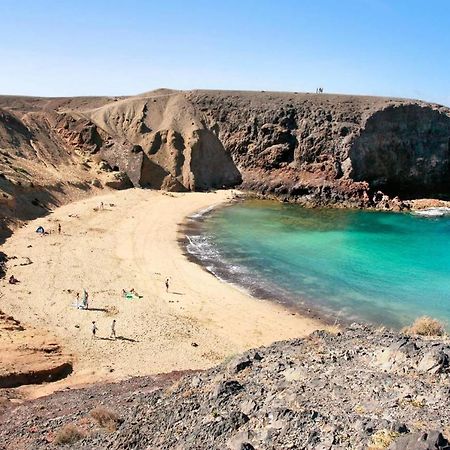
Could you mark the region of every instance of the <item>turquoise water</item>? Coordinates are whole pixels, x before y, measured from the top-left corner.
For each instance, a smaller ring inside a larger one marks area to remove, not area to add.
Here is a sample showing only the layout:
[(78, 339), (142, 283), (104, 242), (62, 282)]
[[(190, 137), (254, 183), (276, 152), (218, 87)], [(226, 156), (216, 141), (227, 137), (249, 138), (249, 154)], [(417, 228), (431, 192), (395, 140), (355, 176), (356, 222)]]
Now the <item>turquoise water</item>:
[(298, 206), (266, 201), (249, 201), (214, 211), (203, 218), (199, 231), (191, 233), (188, 250), (219, 276), (244, 286), (256, 294), (314, 309), (334, 320), (361, 320), (396, 327), (407, 325), (420, 315), (429, 315), (450, 323), (450, 217), (428, 218), (406, 214), (362, 211), (357, 210), (305, 209)]

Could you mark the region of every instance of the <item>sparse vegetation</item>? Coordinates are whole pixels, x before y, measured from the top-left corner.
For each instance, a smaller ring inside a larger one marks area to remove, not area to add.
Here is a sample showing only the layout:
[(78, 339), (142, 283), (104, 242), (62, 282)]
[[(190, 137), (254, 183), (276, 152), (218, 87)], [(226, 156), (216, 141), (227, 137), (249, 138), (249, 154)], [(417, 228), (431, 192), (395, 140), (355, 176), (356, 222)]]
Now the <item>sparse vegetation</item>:
[(23, 174), (29, 176), (31, 176), (29, 172), (26, 170), (20, 167), (13, 167), (14, 168), (12, 169), (18, 173)]
[(382, 429), (373, 434), (371, 441), (368, 447), (369, 450), (379, 450), (388, 448), (393, 441), (400, 435), (398, 432), (391, 431), (384, 429)]
[(409, 327), (404, 328), (403, 330), (404, 334), (425, 336), (431, 337), (436, 336), (441, 336), (445, 335), (445, 327), (441, 322), (437, 320), (427, 316), (423, 316), (416, 319), (414, 323)]
[(66, 445), (73, 444), (85, 437), (85, 433), (81, 430), (74, 424), (66, 424), (58, 431), (53, 442), (58, 445)]
[(118, 422), (119, 424), (119, 419), (118, 415), (114, 412), (106, 408), (100, 406), (93, 409), (90, 413), (91, 417), (98, 423), (100, 427), (104, 428), (112, 432), (117, 430)]

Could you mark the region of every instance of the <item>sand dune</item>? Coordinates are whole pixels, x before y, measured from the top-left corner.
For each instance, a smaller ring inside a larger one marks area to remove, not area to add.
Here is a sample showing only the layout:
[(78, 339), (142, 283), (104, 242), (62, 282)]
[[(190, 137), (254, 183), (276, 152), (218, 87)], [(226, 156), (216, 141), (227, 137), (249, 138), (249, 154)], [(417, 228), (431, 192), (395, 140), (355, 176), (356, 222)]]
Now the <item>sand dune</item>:
[[(187, 215), (211, 205), (227, 201), (232, 194), (228, 191), (209, 193), (164, 194), (160, 192), (132, 189), (89, 199), (63, 206), (46, 218), (35, 220), (16, 232), (3, 247), (8, 256), (29, 257), (33, 264), (13, 267), (14, 260), (10, 261), (8, 274), (12, 273), (20, 280), (20, 284), (12, 286), (2, 281), (1, 309), (22, 321), (54, 333), (67, 351), (75, 355), (74, 373), (68, 382), (75, 383), (178, 370), (210, 367), (228, 356), (246, 349), (282, 339), (305, 335), (322, 325), (316, 321), (296, 315), (273, 303), (255, 299), (229, 285), (223, 283), (185, 257), (177, 241), (178, 225)], [(90, 311), (74, 308), (75, 297), (85, 287), (91, 296)], [(130, 300), (122, 298), (122, 289), (135, 289), (143, 298)], [(108, 340), (111, 323), (116, 318), (118, 340)], [(97, 320), (99, 339), (91, 339), (91, 320)], [(52, 233), (42, 238), (34, 232), (39, 224)], [(164, 280), (170, 278), (169, 294), (165, 292)], [(56, 233), (58, 222), (62, 227), (62, 235)], [(103, 210), (96, 209), (102, 201), (105, 206)]]

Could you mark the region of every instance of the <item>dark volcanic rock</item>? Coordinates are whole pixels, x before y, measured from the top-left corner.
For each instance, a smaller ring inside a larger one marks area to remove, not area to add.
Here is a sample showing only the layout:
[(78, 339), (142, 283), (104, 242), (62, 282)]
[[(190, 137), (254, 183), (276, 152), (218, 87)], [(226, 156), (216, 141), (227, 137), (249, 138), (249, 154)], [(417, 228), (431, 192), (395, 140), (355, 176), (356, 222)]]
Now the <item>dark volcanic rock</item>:
[(243, 186), (261, 193), (308, 204), (347, 204), (353, 206), (373, 206), (373, 193), (379, 190), (388, 194), (392, 198), (398, 195), (406, 197), (449, 193), (450, 109), (417, 101), (369, 97), (283, 93), (261, 93), (214, 91), (193, 91), (188, 98), (207, 116), (211, 128), (215, 131), (243, 174)]
[[(25, 441), (30, 449), (54, 448), (51, 442), (56, 432), (66, 423), (78, 423), (84, 427), (90, 423), (89, 411), (100, 402), (106, 408), (114, 410), (120, 418), (117, 432), (101, 433), (92, 424), (87, 427), (87, 437), (72, 448), (125, 449), (341, 449), (447, 449), (449, 444), (443, 435), (449, 420), (450, 379), (448, 366), (441, 364), (439, 371), (422, 371), (423, 360), (437, 354), (441, 363), (450, 352), (449, 341), (405, 337), (401, 334), (354, 324), (339, 334), (316, 332), (307, 338), (275, 343), (270, 346), (247, 352), (237, 359), (206, 371), (184, 377), (171, 386), (151, 387), (153, 382), (136, 379), (116, 385), (98, 386), (84, 390), (58, 393), (51, 397), (20, 406), (10, 406), (3, 416), (0, 440), (10, 445)], [(236, 373), (237, 361), (252, 361)], [(34, 433), (19, 431), (30, 429), (43, 431)]]
[(0, 97), (0, 146), (7, 149), (6, 158), (16, 152), (45, 166), (51, 163), (66, 164), (78, 155), (103, 159), (127, 174), (134, 186), (173, 190), (204, 190), (238, 185), (262, 195), (309, 205), (329, 205), (385, 208), (399, 210), (406, 206), (397, 198), (450, 195), (450, 110), (444, 107), (415, 100), (360, 96), (263, 92), (221, 91), (164, 91), (123, 98), (70, 98), (52, 99)]
[(414, 433), (401, 437), (394, 443), (389, 447), (389, 450), (450, 450), (450, 444), (447, 439), (444, 438), (441, 433), (434, 431), (433, 432), (423, 433)]

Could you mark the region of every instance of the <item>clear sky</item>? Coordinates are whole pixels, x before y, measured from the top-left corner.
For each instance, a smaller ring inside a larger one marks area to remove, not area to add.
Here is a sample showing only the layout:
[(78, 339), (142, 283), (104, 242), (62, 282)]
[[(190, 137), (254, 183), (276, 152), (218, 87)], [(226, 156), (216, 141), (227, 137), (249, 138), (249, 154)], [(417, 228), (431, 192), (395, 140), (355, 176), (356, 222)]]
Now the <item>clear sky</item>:
[(450, 0), (147, 0), (0, 0), (0, 93), (49, 96), (134, 94), (162, 87), (181, 89), (207, 88), (256, 90), (313, 91), (320, 86), (327, 92), (380, 95), (419, 98), (450, 105)]

